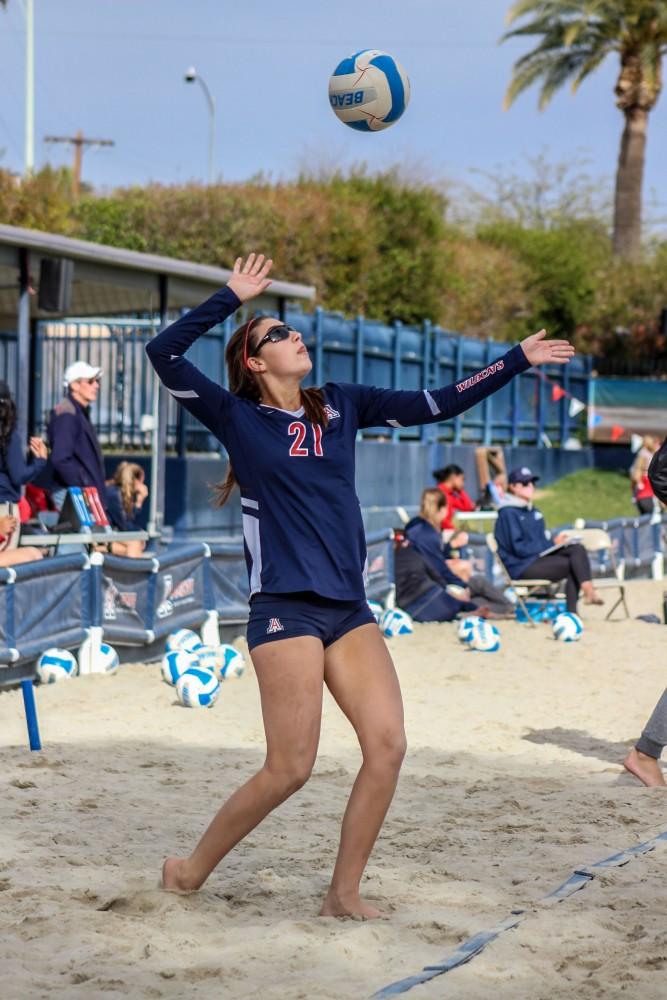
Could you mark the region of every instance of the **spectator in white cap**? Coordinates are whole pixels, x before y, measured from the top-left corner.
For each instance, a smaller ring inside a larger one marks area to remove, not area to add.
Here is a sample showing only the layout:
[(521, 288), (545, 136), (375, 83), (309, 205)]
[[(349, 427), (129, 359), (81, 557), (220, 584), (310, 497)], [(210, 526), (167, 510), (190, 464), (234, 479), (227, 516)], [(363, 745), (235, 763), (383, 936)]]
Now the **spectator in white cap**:
[(67, 487), (96, 486), (103, 506), (106, 500), (104, 462), (96, 433), (90, 419), (89, 408), (97, 399), (102, 369), (79, 360), (69, 365), (64, 374), (65, 397), (52, 409), (47, 430), (51, 454), (52, 481), (51, 492), (55, 505), (60, 509), (64, 503)]

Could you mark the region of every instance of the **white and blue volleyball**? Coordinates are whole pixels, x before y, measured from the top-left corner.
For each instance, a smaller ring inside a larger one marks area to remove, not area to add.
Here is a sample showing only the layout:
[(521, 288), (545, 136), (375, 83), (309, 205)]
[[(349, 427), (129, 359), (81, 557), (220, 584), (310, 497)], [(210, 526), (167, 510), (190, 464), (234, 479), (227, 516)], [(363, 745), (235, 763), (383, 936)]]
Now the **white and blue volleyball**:
[(554, 636), (558, 641), (569, 642), (579, 641), (583, 632), (583, 624), (579, 616), (571, 612), (564, 612), (556, 616), (552, 626)]
[(112, 674), (116, 673), (119, 667), (119, 656), (115, 649), (110, 645), (102, 642), (96, 650), (93, 650), (92, 663), (93, 672), (98, 673)]
[(481, 620), (473, 627), (470, 638), (467, 643), (469, 648), (473, 650), (488, 653), (497, 652), (500, 647), (500, 634), (497, 628), (485, 620)]
[(192, 652), (203, 646), (200, 636), (195, 632), (189, 629), (180, 629), (171, 633), (167, 638), (166, 647), (167, 652), (175, 650), (184, 650)]
[(368, 49), (357, 52), (339, 63), (329, 81), (329, 98), (332, 109), (340, 121), (354, 129), (365, 132), (373, 132), (386, 129), (400, 119), (408, 104), (410, 97), (410, 84), (406, 72), (398, 61), (390, 55), (379, 50)]
[(194, 667), (187, 670), (181, 675), (176, 683), (176, 691), (178, 699), (181, 705), (190, 708), (211, 707), (215, 702), (220, 692), (220, 683), (214, 674), (208, 670)]
[(202, 645), (194, 651), (198, 659), (198, 667), (209, 670), (217, 676), (219, 676), (219, 672), (224, 662), (224, 657), (219, 646)]
[(464, 644), (469, 643), (476, 628), (479, 624), (484, 623), (485, 620), (478, 616), (471, 615), (459, 620), (457, 627), (457, 636), (460, 642)]
[(411, 634), (413, 631), (413, 625), (412, 620), (409, 614), (401, 609), (397, 607), (392, 609), (387, 609), (383, 614), (380, 621), (380, 627), (384, 636), (389, 637)]
[(219, 679), (222, 680), (241, 677), (245, 670), (245, 660), (243, 654), (233, 646), (229, 644), (224, 644), (219, 647), (219, 652), (221, 659), (221, 664), (216, 673)]
[(177, 649), (166, 652), (161, 662), (161, 671), (163, 679), (169, 685), (175, 686), (179, 678), (189, 669), (199, 667), (199, 660), (197, 654), (183, 649)]
[(37, 661), (36, 667), (37, 675), (42, 683), (53, 683), (57, 681), (75, 676), (78, 671), (77, 661), (74, 655), (68, 650), (53, 647), (44, 651)]
[(368, 606), (376, 621), (379, 625), (384, 611), (383, 605), (378, 602), (368, 601)]

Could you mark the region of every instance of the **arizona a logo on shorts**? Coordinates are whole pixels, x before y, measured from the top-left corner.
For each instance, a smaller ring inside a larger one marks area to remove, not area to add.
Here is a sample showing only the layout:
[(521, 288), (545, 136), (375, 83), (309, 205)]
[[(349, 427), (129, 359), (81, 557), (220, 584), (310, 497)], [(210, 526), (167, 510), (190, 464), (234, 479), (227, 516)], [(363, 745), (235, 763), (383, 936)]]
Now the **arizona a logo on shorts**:
[(278, 618), (270, 618), (268, 626), (266, 630), (267, 634), (270, 634), (285, 630)]

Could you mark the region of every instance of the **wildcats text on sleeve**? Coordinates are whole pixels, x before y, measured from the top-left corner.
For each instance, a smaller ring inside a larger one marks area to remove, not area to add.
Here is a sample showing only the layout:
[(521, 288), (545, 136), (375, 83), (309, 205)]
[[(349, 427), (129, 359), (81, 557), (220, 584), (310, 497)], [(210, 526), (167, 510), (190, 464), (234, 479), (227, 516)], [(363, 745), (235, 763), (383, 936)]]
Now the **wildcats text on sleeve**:
[(501, 359), (472, 376), (456, 384), (456, 390), (460, 393), (498, 372), (503, 370), (505, 366), (503, 360)]

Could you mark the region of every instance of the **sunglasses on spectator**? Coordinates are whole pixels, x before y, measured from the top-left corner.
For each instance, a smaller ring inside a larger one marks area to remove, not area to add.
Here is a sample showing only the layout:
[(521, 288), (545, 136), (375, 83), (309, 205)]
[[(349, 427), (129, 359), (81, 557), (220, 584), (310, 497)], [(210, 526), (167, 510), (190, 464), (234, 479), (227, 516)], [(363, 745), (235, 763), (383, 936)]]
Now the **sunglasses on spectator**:
[(100, 378), (99, 376), (91, 378), (84, 379), (82, 380), (89, 384), (91, 385), (94, 384), (100, 385)]

